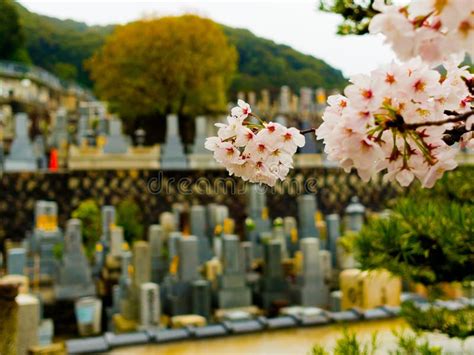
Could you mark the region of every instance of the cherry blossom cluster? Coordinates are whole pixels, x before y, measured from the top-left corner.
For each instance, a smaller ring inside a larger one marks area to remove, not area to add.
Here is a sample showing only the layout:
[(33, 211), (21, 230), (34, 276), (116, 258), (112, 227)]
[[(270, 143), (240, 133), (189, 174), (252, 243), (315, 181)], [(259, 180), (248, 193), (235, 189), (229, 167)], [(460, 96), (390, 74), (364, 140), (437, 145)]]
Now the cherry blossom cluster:
[(295, 128), (287, 128), (280, 124), (272, 122), (265, 122), (253, 114), (249, 105), (240, 99), (238, 105), (231, 110), (231, 114), (227, 118), (227, 123), (217, 123), (218, 131), (217, 136), (207, 138), (205, 145), (206, 149), (212, 151), (216, 161), (225, 166), (231, 175), (239, 176), (245, 181), (266, 184), (273, 187), (278, 179), (284, 180), (293, 165), (293, 156), (296, 152), (298, 147), (302, 147), (305, 143), (305, 137)]
[(406, 61), (419, 55), (424, 61), (434, 65), (440, 64), (449, 58), (450, 54), (457, 54), (463, 59), (466, 52), (474, 59), (474, 0), (412, 0), (407, 6), (386, 5), (384, 0), (376, 0), (373, 5), (374, 9), (381, 12), (372, 18), (369, 27), (370, 33), (382, 33), (385, 37), (386, 43), (390, 44), (400, 60)]
[[(366, 182), (377, 172), (385, 172), (384, 180), (396, 180), (403, 186), (409, 185), (415, 178), (419, 179), (424, 187), (432, 187), (445, 171), (454, 169), (457, 165), (455, 158), (458, 149), (449, 146), (443, 139), (446, 131), (464, 125), (470, 130), (473, 116), (458, 123), (452, 123), (450, 118), (473, 109), (473, 97), (468, 86), (473, 83), (473, 76), (463, 67), (459, 68), (456, 62), (451, 61), (444, 65), (446, 73), (443, 77), (438, 71), (430, 69), (427, 64), (417, 58), (403, 64), (394, 63), (373, 71), (368, 75), (357, 75), (351, 78), (351, 84), (345, 90), (343, 95), (330, 96), (323, 117), (323, 123), (316, 131), (317, 137), (324, 140), (328, 160), (337, 161), (347, 172), (356, 167), (359, 176)], [(465, 133), (464, 141), (473, 141), (471, 133)]]

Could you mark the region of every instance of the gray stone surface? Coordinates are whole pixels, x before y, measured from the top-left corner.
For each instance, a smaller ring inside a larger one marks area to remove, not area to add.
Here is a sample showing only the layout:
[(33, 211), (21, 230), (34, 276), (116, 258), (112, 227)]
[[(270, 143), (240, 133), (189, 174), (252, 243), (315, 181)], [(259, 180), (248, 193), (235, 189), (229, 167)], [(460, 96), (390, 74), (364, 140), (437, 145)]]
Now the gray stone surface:
[(341, 233), (340, 224), (340, 218), (338, 214), (331, 214), (326, 216), (327, 234), (328, 244), (328, 248), (331, 254), (331, 258), (332, 266), (335, 267), (337, 266), (337, 242), (339, 238)]
[(33, 171), (37, 169), (37, 162), (33, 146), (28, 134), (28, 116), (24, 113), (19, 113), (15, 115), (15, 137), (11, 146), (9, 154), (5, 157), (4, 167), (5, 171)]
[(82, 339), (76, 339), (68, 340), (64, 343), (66, 343), (67, 352), (70, 354), (93, 353), (101, 353), (109, 350), (109, 346), (104, 336), (99, 336), (97, 337), (90, 337)]
[(226, 329), (223, 325), (219, 324), (211, 324), (213, 325), (209, 325), (202, 327), (198, 327), (194, 329), (194, 334), (196, 338), (200, 338), (215, 337), (220, 336), (227, 335), (227, 331)]
[(65, 242), (62, 260), (59, 269), (58, 281), (55, 287), (56, 299), (76, 299), (85, 296), (91, 296), (95, 295), (95, 286), (92, 281), (91, 272), (88, 261), (84, 253), (82, 244), (81, 221), (77, 219), (72, 219), (68, 221), (65, 237)]
[(112, 225), (115, 225), (116, 221), (116, 211), (114, 206), (109, 205), (105, 205), (101, 207), (101, 213), (102, 233), (101, 240), (107, 250), (110, 246), (110, 241), (111, 233), (110, 235)]
[(192, 313), (200, 315), (206, 318), (206, 319), (210, 319), (211, 315), (211, 286), (209, 281), (205, 280), (197, 280), (192, 283)]
[(204, 147), (205, 141), (208, 135), (207, 132), (207, 118), (204, 116), (197, 116), (195, 122), (195, 136), (193, 148), (193, 154), (200, 154), (212, 156), (212, 153)]
[(231, 321), (225, 322), (225, 326), (229, 329), (230, 329), (232, 333), (238, 334), (251, 332), (255, 332), (263, 330), (263, 325), (259, 322), (256, 320), (243, 320), (239, 321)]
[(297, 326), (297, 322), (293, 317), (287, 316), (281, 316), (279, 317), (271, 318), (267, 319), (267, 327), (270, 329), (277, 329), (293, 327)]
[(218, 306), (222, 309), (250, 306), (252, 301), (251, 298), (251, 291), (245, 284), (245, 274), (242, 268), (242, 263), (239, 238), (235, 235), (224, 235), (222, 242), (223, 242), (222, 255), (223, 273), (219, 278)]
[(143, 331), (139, 331), (141, 332), (136, 332), (120, 334), (116, 334), (111, 332), (107, 332), (103, 335), (107, 343), (111, 348), (115, 347), (126, 346), (146, 344), (150, 342), (150, 337), (147, 332)]
[(23, 248), (12, 248), (7, 251), (7, 274), (12, 275), (25, 275), (26, 259), (26, 250)]
[(311, 237), (319, 238), (319, 232), (315, 225), (315, 215), (317, 210), (316, 201), (316, 196), (313, 194), (305, 194), (298, 197), (297, 199), (299, 230), (299, 238), (302, 239), (306, 238)]
[(103, 148), (104, 153), (111, 154), (123, 154), (127, 152), (129, 147), (129, 139), (122, 134), (122, 122), (117, 119), (111, 119), (109, 122), (109, 134), (107, 137), (106, 143)]
[(296, 302), (304, 307), (321, 307), (326, 308), (329, 302), (329, 288), (326, 283), (325, 285), (319, 247), (319, 239), (315, 238), (305, 238), (300, 241), (301, 249), (303, 256), (303, 262), (301, 274), (297, 275), (297, 282), (295, 286)]
[(151, 263), (151, 281), (157, 283), (161, 282), (167, 271), (168, 263), (164, 256), (165, 233), (161, 225), (150, 225), (148, 231), (148, 238), (150, 247)]
[(199, 261), (201, 264), (211, 259), (212, 255), (209, 239), (207, 234), (208, 228), (206, 222), (206, 208), (201, 205), (192, 205), (190, 212), (191, 234), (198, 238), (199, 248)]
[(187, 169), (188, 165), (187, 163), (187, 159), (184, 153), (184, 149), (179, 136), (178, 131), (178, 119), (177, 115), (171, 114), (167, 116), (167, 131), (165, 143), (162, 147), (161, 158), (161, 165), (162, 169), (176, 170), (180, 170)]
[(263, 276), (261, 280), (261, 295), (263, 308), (268, 311), (275, 301), (282, 301), (289, 302), (289, 286), (284, 277), (281, 261), (281, 245), (278, 241), (270, 240), (269, 242), (264, 244), (264, 269)]
[(188, 236), (180, 238), (178, 245), (178, 249), (179, 263), (178, 272), (180, 281), (190, 282), (199, 279), (199, 274), (198, 270), (199, 266), (198, 247), (198, 241), (197, 237), (193, 236)]
[(164, 330), (160, 330), (156, 331), (155, 336), (155, 338), (158, 343), (171, 341), (178, 340), (188, 339), (192, 337), (189, 331), (185, 329), (166, 329)]

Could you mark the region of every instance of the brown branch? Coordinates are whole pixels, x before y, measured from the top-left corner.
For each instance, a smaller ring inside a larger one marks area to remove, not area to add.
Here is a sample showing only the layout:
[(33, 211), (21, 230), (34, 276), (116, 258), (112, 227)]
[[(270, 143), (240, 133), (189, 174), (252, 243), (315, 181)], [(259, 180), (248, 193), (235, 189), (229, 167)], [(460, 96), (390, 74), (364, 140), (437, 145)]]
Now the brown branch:
[(304, 134), (313, 133), (316, 131), (316, 128), (308, 128), (310, 129), (300, 130), (300, 133), (304, 135)]
[(453, 117), (438, 121), (430, 121), (418, 123), (409, 124), (405, 124), (402, 126), (406, 129), (415, 129), (426, 126), (438, 126), (449, 123), (455, 123), (464, 121), (472, 115), (474, 115), (474, 110), (472, 110), (461, 114), (459, 114)]

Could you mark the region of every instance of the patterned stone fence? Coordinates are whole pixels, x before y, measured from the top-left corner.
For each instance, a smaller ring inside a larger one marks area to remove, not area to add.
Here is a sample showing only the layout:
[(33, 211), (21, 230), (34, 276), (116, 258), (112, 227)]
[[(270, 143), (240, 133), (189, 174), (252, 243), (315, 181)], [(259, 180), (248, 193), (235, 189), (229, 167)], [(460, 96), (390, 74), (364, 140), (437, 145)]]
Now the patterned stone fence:
[[(186, 171), (134, 170), (118, 171), (109, 171), (74, 171), (54, 173), (7, 173), (2, 176), (0, 182), (0, 241), (6, 238), (16, 240), (21, 239), (32, 226), (35, 201), (41, 199), (57, 201), (59, 210), (59, 222), (62, 227), (73, 211), (83, 200), (93, 198), (99, 205), (108, 204), (117, 205), (122, 199), (133, 199), (141, 209), (145, 225), (157, 223), (160, 213), (169, 210), (173, 202), (183, 202), (191, 204), (217, 202), (229, 206), (231, 216), (236, 219), (237, 231), (241, 232), (246, 213), (245, 183), (239, 179), (229, 177), (225, 171), (196, 170)], [(372, 210), (380, 210), (384, 208), (387, 201), (403, 191), (398, 185), (383, 183), (381, 178), (366, 184), (354, 173), (346, 174), (340, 168), (320, 168), (296, 169), (285, 182), (267, 191), (267, 202), (271, 218), (296, 214), (296, 195), (306, 192), (316, 193), (320, 210), (324, 213), (342, 213), (352, 196), (357, 195), (365, 206)]]

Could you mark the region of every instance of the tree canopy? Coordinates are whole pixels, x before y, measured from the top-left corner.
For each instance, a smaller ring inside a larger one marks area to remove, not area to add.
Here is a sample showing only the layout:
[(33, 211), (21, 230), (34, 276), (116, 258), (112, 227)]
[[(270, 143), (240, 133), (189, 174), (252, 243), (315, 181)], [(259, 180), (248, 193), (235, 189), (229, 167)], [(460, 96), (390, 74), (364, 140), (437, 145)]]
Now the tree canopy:
[(0, 0), (0, 59), (17, 59), (19, 52), (23, 49), (24, 39), (24, 34), (16, 8), (10, 0)]
[(226, 92), (236, 68), (237, 53), (234, 47), (229, 44), (227, 38), (219, 26), (211, 20), (192, 15), (136, 21), (117, 28), (104, 45), (87, 63), (98, 95), (109, 102), (113, 108), (124, 117), (146, 116), (175, 112), (179, 114), (215, 112), (225, 109), (226, 99)]

